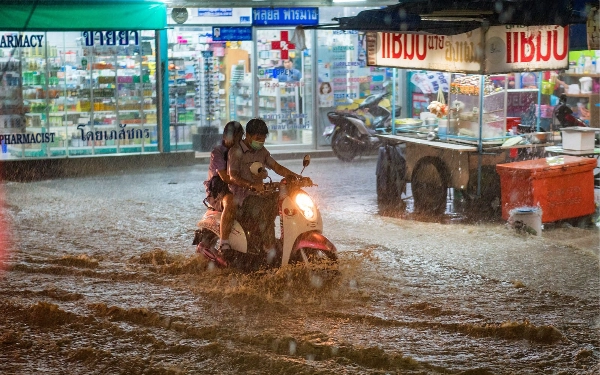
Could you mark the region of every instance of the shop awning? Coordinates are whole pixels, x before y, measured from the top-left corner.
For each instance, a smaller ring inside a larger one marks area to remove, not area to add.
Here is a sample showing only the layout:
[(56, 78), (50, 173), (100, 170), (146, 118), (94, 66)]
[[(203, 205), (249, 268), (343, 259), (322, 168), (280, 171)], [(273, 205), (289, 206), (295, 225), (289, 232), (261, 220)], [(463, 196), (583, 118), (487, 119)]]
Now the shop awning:
[(163, 2), (151, 1), (113, 1), (107, 0), (101, 1), (63, 1), (59, 0), (47, 1), (26, 1), (3, 3), (0, 7), (0, 30), (5, 31), (70, 31), (93, 30), (157, 30), (166, 28), (166, 6)]

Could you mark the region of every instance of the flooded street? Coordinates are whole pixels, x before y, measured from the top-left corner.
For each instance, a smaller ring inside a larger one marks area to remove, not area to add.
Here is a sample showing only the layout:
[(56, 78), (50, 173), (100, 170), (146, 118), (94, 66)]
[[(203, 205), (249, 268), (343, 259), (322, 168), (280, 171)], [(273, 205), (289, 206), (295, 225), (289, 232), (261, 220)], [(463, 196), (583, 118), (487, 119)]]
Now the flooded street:
[[(600, 374), (600, 300), (599, 229), (564, 225), (548, 226), (541, 237), (518, 234), (497, 220), (478, 223), (439, 223), (380, 216), (375, 199), (375, 157), (346, 164), (332, 159), (314, 159), (304, 173), (320, 186), (307, 189), (322, 211), (325, 234), (339, 250), (339, 273), (297, 267), (246, 274), (237, 271), (216, 269), (197, 255), (191, 243), (196, 224), (205, 211), (203, 184), (208, 166), (180, 167), (124, 174), (21, 183), (4, 182), (5, 226), (10, 227), (10, 251), (0, 272), (0, 374), (337, 374)], [(281, 163), (294, 171), (301, 171), (301, 159)]]

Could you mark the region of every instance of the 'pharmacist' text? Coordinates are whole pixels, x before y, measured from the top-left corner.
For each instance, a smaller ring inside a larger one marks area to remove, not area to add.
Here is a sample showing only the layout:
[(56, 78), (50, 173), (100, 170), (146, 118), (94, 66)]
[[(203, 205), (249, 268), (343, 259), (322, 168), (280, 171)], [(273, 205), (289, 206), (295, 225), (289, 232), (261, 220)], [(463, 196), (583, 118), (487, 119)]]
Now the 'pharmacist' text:
[(9, 144), (29, 144), (46, 143), (50, 143), (54, 141), (55, 133), (27, 133), (25, 134), (0, 134), (0, 143)]

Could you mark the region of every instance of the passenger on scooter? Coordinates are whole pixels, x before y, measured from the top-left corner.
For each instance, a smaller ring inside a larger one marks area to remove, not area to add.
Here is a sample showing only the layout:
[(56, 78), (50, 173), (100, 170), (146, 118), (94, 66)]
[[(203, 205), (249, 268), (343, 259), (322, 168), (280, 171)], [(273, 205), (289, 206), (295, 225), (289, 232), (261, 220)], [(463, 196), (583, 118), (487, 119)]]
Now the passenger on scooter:
[(225, 125), (222, 142), (213, 149), (211, 153), (208, 175), (208, 180), (204, 182), (207, 194), (204, 203), (217, 211), (222, 211), (220, 230), (220, 238), (227, 243), (235, 217), (236, 206), (233, 202), (233, 196), (228, 186), (231, 182), (230, 176), (228, 175), (227, 168), (228, 155), (229, 151), (233, 146), (241, 141), (244, 134), (244, 130), (241, 124), (236, 121), (230, 121)]
[[(259, 232), (262, 236), (261, 240), (264, 250), (270, 250), (275, 246), (274, 221), (277, 214), (277, 195), (260, 195), (264, 189), (262, 180), (268, 176), (265, 169), (258, 175), (251, 173), (250, 166), (257, 161), (267, 168), (271, 169), (280, 176), (286, 177), (301, 178), (301, 176), (282, 166), (274, 160), (270, 153), (264, 146), (268, 128), (265, 122), (261, 119), (256, 118), (250, 120), (246, 125), (246, 135), (244, 140), (238, 142), (229, 152), (228, 173), (231, 179), (230, 188), (233, 194), (235, 205), (241, 208), (241, 217), (250, 218), (255, 227), (247, 230), (253, 233)], [(230, 248), (228, 241), (221, 241), (220, 251)]]

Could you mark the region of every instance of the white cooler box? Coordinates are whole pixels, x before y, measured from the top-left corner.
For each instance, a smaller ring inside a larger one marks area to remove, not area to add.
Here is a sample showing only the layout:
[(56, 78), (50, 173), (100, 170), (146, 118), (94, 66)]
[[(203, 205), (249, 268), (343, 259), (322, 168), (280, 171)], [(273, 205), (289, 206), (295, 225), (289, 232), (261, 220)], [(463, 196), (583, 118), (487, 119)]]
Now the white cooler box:
[(566, 150), (585, 151), (589, 151), (594, 149), (595, 141), (595, 132), (600, 130), (596, 128), (582, 127), (570, 127), (561, 129), (562, 135), (562, 148)]

